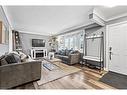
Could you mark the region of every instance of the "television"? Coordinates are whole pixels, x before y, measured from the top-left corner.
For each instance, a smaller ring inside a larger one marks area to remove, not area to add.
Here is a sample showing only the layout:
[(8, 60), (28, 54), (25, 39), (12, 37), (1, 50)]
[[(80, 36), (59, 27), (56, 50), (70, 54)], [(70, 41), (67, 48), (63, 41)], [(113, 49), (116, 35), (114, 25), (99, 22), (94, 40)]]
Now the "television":
[(45, 40), (41, 39), (32, 39), (32, 47), (45, 47)]

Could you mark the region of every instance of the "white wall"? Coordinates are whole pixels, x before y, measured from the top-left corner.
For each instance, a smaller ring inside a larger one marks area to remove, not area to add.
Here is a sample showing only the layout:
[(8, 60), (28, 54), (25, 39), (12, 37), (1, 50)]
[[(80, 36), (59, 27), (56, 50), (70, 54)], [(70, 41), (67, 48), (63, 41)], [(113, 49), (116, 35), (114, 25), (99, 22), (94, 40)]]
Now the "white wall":
[[(87, 41), (87, 54), (90, 56), (94, 56), (99, 57), (100, 53), (100, 39), (95, 40), (97, 39), (95, 39), (92, 41), (93, 40)], [(93, 28), (87, 29), (85, 31), (87, 35), (90, 35), (97, 34), (97, 35), (101, 33), (102, 31), (104, 34), (104, 66), (106, 69), (106, 30), (104, 25), (104, 27), (98, 26)]]
[(8, 45), (4, 44), (0, 44), (0, 56), (6, 53), (7, 51), (8, 53), (8, 47), (9, 49)]
[[(8, 43), (4, 44), (0, 44), (0, 56), (4, 54), (9, 51), (9, 47)], [(5, 14), (3, 12), (1, 6), (0, 8), (0, 21), (2, 21), (5, 26), (8, 27), (9, 26), (5, 17)]]

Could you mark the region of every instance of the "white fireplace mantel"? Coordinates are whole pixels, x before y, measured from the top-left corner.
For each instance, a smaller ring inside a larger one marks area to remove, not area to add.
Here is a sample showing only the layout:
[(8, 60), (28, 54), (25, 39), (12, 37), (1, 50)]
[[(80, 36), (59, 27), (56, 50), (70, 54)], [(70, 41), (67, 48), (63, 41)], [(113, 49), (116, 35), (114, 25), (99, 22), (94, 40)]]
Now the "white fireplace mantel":
[(43, 58), (47, 57), (47, 49), (36, 48), (32, 48), (31, 51), (31, 57), (32, 59), (36, 59), (37, 58), (36, 54), (37, 56), (37, 53), (43, 53), (43, 56), (41, 57), (45, 57)]

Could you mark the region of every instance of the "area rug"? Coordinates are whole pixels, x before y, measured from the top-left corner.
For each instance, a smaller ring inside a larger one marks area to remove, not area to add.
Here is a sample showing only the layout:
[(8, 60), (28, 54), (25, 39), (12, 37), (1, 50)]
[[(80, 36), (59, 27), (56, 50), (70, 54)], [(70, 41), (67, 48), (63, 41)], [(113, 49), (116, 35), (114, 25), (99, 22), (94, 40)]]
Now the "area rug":
[(104, 75), (100, 80), (102, 82), (116, 88), (121, 89), (127, 89), (127, 75), (125, 75), (113, 72), (110, 71)]
[(38, 81), (37, 82), (37, 83), (39, 86), (44, 84), (55, 80), (63, 77), (70, 74), (75, 73), (81, 70), (82, 69), (77, 68), (73, 66), (69, 66), (65, 64), (57, 62), (56, 63), (52, 63), (50, 64), (54, 64), (58, 66), (59, 68), (52, 70), (51, 71), (44, 67), (43, 64), (47, 62), (48, 61), (43, 61), (42, 63), (42, 67), (41, 76), (42, 76), (40, 80)]

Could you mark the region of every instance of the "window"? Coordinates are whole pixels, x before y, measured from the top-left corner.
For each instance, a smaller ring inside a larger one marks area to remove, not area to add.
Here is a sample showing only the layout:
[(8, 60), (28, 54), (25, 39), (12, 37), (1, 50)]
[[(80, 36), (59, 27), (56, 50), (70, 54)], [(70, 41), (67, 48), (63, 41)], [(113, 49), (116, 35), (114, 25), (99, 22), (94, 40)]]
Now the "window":
[[(83, 37), (83, 31), (76, 33), (72, 35), (72, 34), (65, 36), (64, 35), (63, 41), (64, 39), (63, 43), (64, 42), (64, 50), (65, 48), (68, 49), (72, 49), (73, 48), (75, 50), (79, 49), (78, 50), (84, 49), (83, 48), (83, 39), (84, 35)], [(61, 48), (63, 45), (59, 45)]]
[(74, 41), (73, 37), (70, 37), (70, 44), (69, 42), (70, 46), (69, 49), (74, 48)]
[(64, 49), (64, 37), (62, 36), (63, 37), (59, 36), (58, 37), (58, 50)]
[(65, 48), (69, 49), (69, 38), (66, 38), (65, 41)]

